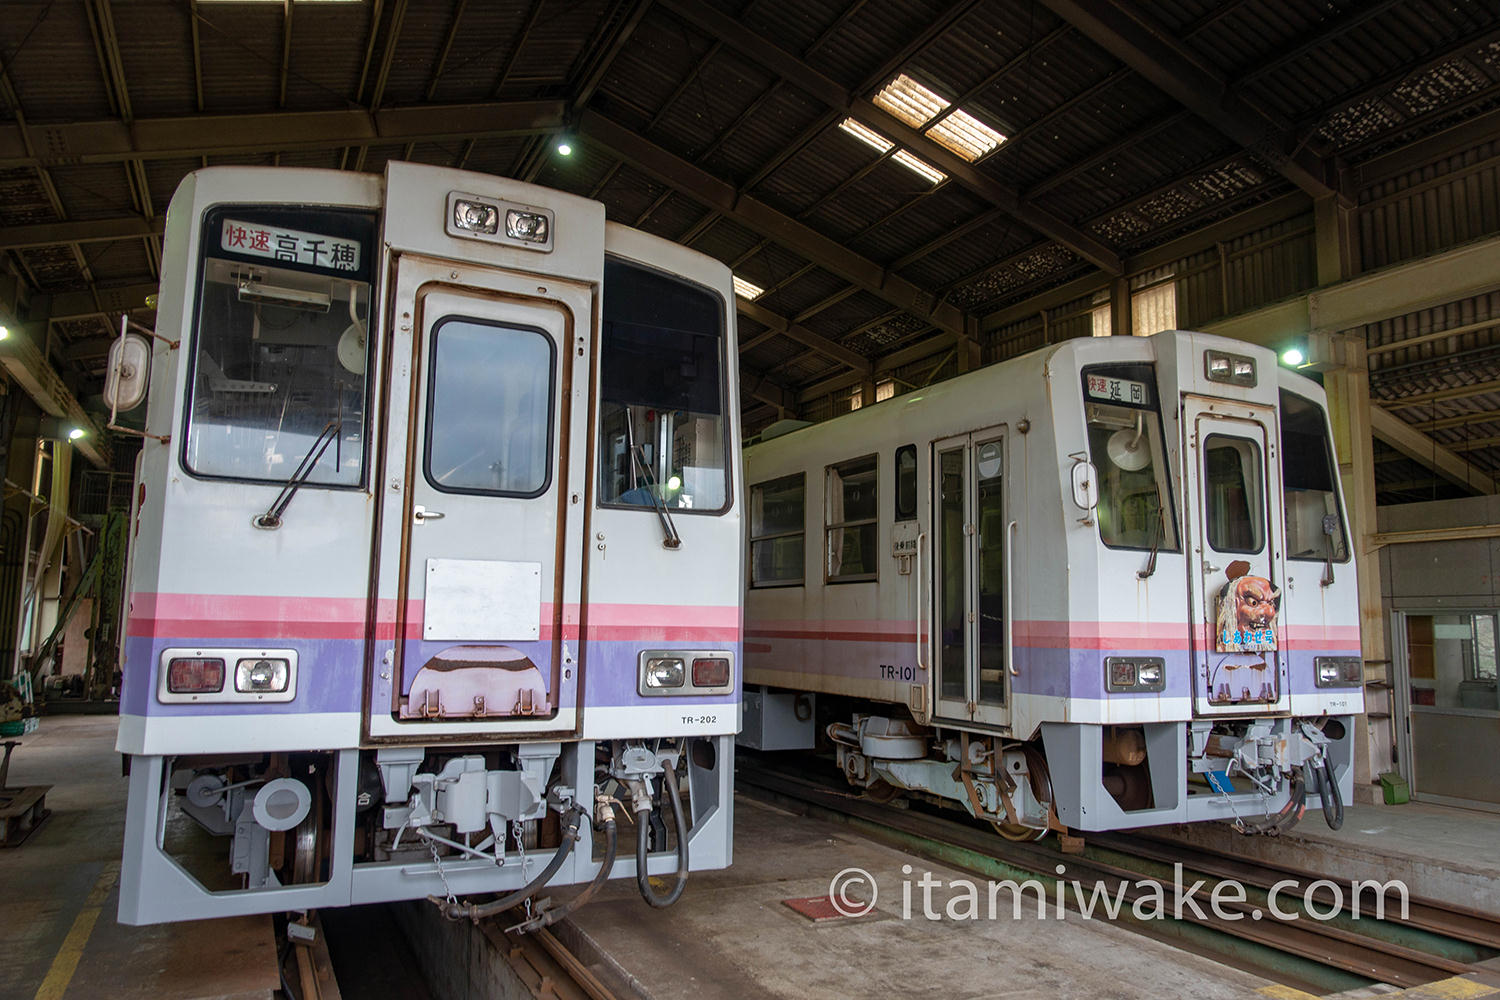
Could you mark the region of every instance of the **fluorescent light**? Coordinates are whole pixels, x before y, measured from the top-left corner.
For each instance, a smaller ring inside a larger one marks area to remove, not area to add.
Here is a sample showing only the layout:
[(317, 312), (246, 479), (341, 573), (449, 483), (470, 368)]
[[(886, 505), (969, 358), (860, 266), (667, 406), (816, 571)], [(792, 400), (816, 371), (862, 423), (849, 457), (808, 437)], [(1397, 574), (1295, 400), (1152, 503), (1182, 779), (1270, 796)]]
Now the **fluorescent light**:
[(735, 294), (739, 297), (751, 301), (763, 294), (764, 289), (736, 275), (732, 277)]
[(902, 149), (893, 155), (892, 159), (922, 177), (935, 184), (947, 179), (947, 175), (921, 160), (906, 150)]
[(921, 128), (952, 104), (905, 74), (900, 74), (874, 97), (874, 103), (915, 128)]
[(1006, 137), (961, 109), (957, 109), (932, 127), (927, 133), (929, 137), (971, 162), (976, 160), (997, 148)]
[(853, 118), (846, 118), (840, 125), (841, 129), (882, 154), (891, 149), (894, 144), (882, 136)]

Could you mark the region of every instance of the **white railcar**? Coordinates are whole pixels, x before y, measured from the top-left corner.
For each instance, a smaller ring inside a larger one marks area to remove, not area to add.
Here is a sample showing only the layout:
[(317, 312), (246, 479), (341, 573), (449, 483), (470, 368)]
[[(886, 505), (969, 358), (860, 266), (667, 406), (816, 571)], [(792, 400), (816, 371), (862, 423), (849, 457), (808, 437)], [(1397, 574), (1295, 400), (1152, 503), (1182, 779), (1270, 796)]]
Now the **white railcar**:
[[(506, 906), (552, 886), (634, 875), (654, 905), (674, 900), (688, 872), (730, 863), (732, 740), (738, 726), (741, 608), (737, 374), (731, 272), (716, 260), (606, 221), (601, 203), (493, 176), (392, 162), (382, 177), (323, 170), (207, 168), (185, 178), (168, 211), (157, 328), (148, 343), (122, 333), (109, 395), (128, 405), (141, 389), (149, 354), (149, 403), (138, 473), (119, 745), (132, 767), (119, 918), (144, 923), (437, 896), (451, 915), (491, 912), (459, 901), (470, 893), (507, 893)], [(612, 799), (628, 803), (618, 836), (638, 836), (636, 856), (616, 859)]]
[(915, 791), (955, 801), (1017, 839), (1063, 827), (1097, 830), (1213, 819), (1240, 820), (1246, 829), (1284, 827), (1319, 798), (1334, 824), (1351, 790), (1353, 722), (1363, 709), (1357, 590), (1323, 390), (1315, 381), (1279, 367), (1273, 352), (1204, 334), (1172, 331), (1147, 338), (1076, 339), (765, 440), (747, 449), (749, 560), (746, 617), (747, 740), (754, 745), (792, 747), (799, 718), (810, 734), (809, 693), (842, 713), (827, 729), (849, 781), (879, 796)]

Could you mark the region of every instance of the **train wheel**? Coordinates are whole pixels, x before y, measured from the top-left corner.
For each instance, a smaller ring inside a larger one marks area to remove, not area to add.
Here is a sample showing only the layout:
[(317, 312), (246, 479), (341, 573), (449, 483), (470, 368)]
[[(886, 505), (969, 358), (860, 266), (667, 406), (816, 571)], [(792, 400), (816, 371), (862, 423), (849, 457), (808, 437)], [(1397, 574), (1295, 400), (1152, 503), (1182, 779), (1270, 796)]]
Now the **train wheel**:
[(1050, 832), (1048, 828), (1034, 828), (1017, 823), (1013, 824), (996, 822), (990, 823), (1001, 837), (1014, 842), (1029, 842), (1041, 840)]
[(865, 794), (870, 800), (879, 804), (889, 803), (899, 795), (901, 790), (882, 779), (878, 779), (865, 788)]

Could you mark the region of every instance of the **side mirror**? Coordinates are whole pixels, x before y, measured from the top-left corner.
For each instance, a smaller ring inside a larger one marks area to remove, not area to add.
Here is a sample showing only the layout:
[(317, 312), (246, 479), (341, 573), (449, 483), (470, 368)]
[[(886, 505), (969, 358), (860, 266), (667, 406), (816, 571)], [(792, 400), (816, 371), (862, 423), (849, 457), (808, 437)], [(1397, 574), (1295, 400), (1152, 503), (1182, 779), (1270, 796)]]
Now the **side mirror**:
[(1089, 516), (1084, 519), (1085, 523), (1091, 523), (1092, 513), (1098, 504), (1098, 492), (1097, 473), (1093, 464), (1084, 457), (1083, 453), (1076, 453), (1071, 456), (1075, 461), (1071, 471), (1072, 493), (1075, 504)]
[(123, 333), (112, 345), (108, 357), (108, 369), (103, 394), (104, 400), (114, 412), (128, 411), (138, 406), (147, 396), (151, 356), (151, 342), (138, 334)]

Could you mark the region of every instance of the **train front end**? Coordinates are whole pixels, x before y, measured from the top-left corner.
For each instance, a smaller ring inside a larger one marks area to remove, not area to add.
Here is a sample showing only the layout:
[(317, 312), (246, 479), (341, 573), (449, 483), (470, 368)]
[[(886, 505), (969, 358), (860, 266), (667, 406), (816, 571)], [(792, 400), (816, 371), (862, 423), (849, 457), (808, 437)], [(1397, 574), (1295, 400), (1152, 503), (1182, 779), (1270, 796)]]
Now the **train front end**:
[[(600, 203), (492, 176), (392, 162), (382, 176), (315, 170), (212, 168), (188, 176), (169, 209), (156, 335), (118, 345), (111, 394), (125, 406), (150, 389), (135, 501), (119, 747), (131, 766), (119, 919), (137, 924), (430, 897), (450, 916), (479, 918), (526, 902), (529, 928), (553, 921), (611, 877), (635, 877), (652, 906), (674, 902), (690, 872), (730, 863), (732, 740), (739, 723), (740, 616), (739, 563), (738, 405), (732, 279), (722, 263), (606, 222)], [(532, 904), (546, 887), (586, 886), (573, 900), (548, 910)]]
[[(1315, 381), (1281, 368), (1271, 351), (1203, 334), (1175, 332), (1137, 340), (1080, 341), (1061, 347), (1048, 360), (1064, 526), (1067, 615), (1049, 628), (1034, 606), (1028, 636), (1017, 641), (1018, 713), (1031, 703), (1044, 746), (1053, 807), (1062, 824), (1095, 830), (1214, 819), (1230, 821), (1249, 833), (1285, 829), (1318, 804), (1336, 827), (1352, 791), (1354, 725), (1364, 708), (1357, 582), (1323, 389)], [(1069, 711), (1063, 718), (1018, 690), (1028, 674), (1060, 681)]]

